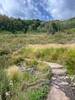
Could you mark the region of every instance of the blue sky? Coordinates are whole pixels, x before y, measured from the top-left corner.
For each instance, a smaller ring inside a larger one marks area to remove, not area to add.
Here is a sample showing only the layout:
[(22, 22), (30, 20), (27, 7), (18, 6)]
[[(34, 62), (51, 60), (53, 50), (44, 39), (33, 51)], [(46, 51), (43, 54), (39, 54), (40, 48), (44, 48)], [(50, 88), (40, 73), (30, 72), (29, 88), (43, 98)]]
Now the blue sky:
[(55, 19), (65, 19), (73, 17), (75, 17), (75, 0), (0, 0), (0, 14), (1, 14), (18, 18), (31, 19), (40, 19), (44, 20)]

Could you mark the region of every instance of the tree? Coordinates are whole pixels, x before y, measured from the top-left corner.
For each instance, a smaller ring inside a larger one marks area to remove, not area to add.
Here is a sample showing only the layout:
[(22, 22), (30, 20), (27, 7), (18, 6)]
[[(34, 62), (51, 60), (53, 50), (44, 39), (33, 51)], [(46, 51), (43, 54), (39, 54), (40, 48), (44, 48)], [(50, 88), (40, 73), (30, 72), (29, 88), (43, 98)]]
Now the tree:
[(49, 33), (54, 34), (62, 29), (61, 28), (61, 27), (59, 23), (57, 22), (51, 22), (49, 26)]

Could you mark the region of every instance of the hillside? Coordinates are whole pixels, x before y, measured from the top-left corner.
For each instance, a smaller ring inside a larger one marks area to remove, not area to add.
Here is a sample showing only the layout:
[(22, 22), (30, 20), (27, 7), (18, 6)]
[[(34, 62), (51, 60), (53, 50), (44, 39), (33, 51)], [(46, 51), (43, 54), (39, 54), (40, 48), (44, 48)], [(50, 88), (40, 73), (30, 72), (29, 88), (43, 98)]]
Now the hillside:
[[(75, 18), (70, 19), (62, 21), (58, 20), (49, 21), (33, 20), (27, 20), (11, 18), (4, 16), (1, 15), (0, 18), (0, 100), (47, 100), (47, 98), (52, 100), (54, 100), (50, 98), (56, 98), (58, 95), (60, 99), (63, 95), (63, 99), (69, 97), (67, 98), (72, 98), (71, 94), (73, 94), (73, 97), (75, 96), (75, 92), (74, 94), (75, 88)], [(64, 84), (68, 84), (69, 85), (64, 85)], [(70, 92), (71, 89), (72, 93)], [(54, 84), (58, 83), (57, 84), (57, 85)], [(60, 67), (63, 66), (62, 68)], [(58, 87), (59, 89), (56, 88)], [(68, 91), (69, 88), (69, 93)]]
[(8, 18), (10, 17), (0, 15), (0, 31), (5, 30), (5, 31), (9, 31), (13, 33), (17, 32), (18, 31), (25, 32), (23, 33), (32, 32), (42, 32), (47, 33), (51, 34), (49, 33), (54, 34), (56, 32), (60, 31), (64, 31), (68, 29), (75, 28), (75, 18), (70, 19), (62, 21), (60, 20), (45, 21), (44, 21), (37, 19), (29, 20), (25, 20), (18, 18), (19, 19), (11, 18), (12, 17)]

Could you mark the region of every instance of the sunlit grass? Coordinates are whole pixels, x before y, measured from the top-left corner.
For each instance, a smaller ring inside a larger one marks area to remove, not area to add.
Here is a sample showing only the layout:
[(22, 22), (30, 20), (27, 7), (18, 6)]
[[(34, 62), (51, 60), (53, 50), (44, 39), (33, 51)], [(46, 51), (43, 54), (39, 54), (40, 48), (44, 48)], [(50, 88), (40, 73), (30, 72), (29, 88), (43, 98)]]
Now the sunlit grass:
[[(47, 95), (48, 90), (45, 90), (46, 88), (42, 86), (40, 88), (37, 84), (33, 89), (30, 90), (30, 87), (28, 87), (28, 90), (21, 91), (23, 90), (21, 89), (24, 83), (30, 84), (37, 83), (37, 81), (39, 81), (45, 79), (45, 83), (48, 79), (49, 81), (51, 78), (52, 73), (51, 72), (50, 66), (46, 65), (48, 64), (43, 63), (45, 61), (49, 62), (53, 62), (63, 64), (66, 69), (67, 69), (67, 73), (71, 75), (75, 75), (75, 47), (75, 43), (73, 42), (74, 44), (68, 44), (74, 41), (75, 35), (73, 34), (67, 34), (69, 35), (61, 34), (57, 33), (56, 35), (38, 34), (15, 34), (17, 35), (9, 34), (4, 34), (0, 33), (0, 67), (7, 72), (6, 73), (6, 74), (9, 80), (11, 80), (15, 83), (14, 86), (14, 93), (17, 95), (13, 97), (13, 100), (15, 99), (16, 100), (20, 99), (25, 100), (25, 98), (29, 100), (39, 100), (37, 99), (42, 98), (44, 99), (40, 99), (43, 100), (45, 99), (43, 97)], [(27, 69), (29, 70), (27, 71), (22, 72), (19, 68), (20, 64), (21, 65)], [(69, 43), (67, 44), (63, 44), (65, 43)], [(39, 62), (42, 61), (44, 61), (43, 62)], [(32, 68), (32, 72), (31, 70)], [(59, 43), (61, 44), (58, 44)], [(47, 85), (48, 87), (48, 84)]]
[(10, 66), (6, 71), (7, 75), (11, 81), (12, 79), (13, 83), (15, 81), (19, 81), (22, 75), (22, 74), (18, 67), (14, 65), (15, 66)]
[[(21, 49), (21, 51), (17, 52), (16, 55), (18, 55), (18, 53), (21, 57), (25, 58), (38, 60), (51, 62), (55, 62), (56, 64), (56, 62), (65, 65), (63, 66), (68, 66), (66, 67), (68, 72), (68, 73), (72, 74), (73, 73), (74, 74), (75, 65), (74, 67), (75, 63), (75, 55), (74, 57), (75, 53), (75, 49), (74, 45), (68, 46), (70, 45), (67, 45), (58, 47), (54, 46), (56, 47), (51, 47), (45, 48), (47, 47), (43, 48), (45, 47), (41, 48), (41, 45), (39, 49), (38, 45), (37, 47), (34, 46), (33, 48), (33, 46)], [(58, 46), (60, 45), (56, 45)]]

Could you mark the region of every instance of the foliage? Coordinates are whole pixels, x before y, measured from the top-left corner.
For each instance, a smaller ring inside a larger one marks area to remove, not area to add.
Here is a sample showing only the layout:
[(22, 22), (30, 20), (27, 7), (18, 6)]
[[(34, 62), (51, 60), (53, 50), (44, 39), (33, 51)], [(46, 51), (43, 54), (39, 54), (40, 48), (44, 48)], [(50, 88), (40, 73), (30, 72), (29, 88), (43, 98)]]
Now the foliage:
[[(10, 31), (15, 34), (16, 31), (23, 31), (25, 33), (29, 30), (37, 30), (37, 28), (40, 24), (40, 20), (25, 20), (27, 21), (24, 20), (12, 18), (8, 18), (8, 17), (4, 15), (5, 16), (0, 15), (0, 30), (5, 30)], [(30, 27), (31, 27), (31, 28), (30, 29)]]
[(34, 20), (35, 19), (31, 20), (23, 20), (19, 18), (18, 19), (12, 18), (10, 18), (4, 15), (5, 16), (0, 15), (0, 31), (5, 31), (3, 30), (8, 31), (9, 31), (15, 34), (19, 32), (16, 31), (21, 31), (25, 33), (30, 32), (28, 31), (33, 32), (33, 31), (36, 32), (44, 32), (48, 33), (46, 32), (53, 34), (56, 32), (61, 31), (65, 30), (63, 29), (67, 29), (74, 28), (75, 26), (75, 18), (70, 19), (65, 21), (66, 20), (62, 21), (61, 20), (59, 21), (60, 20), (48, 21), (44, 22), (46, 21), (42, 21), (38, 19)]

